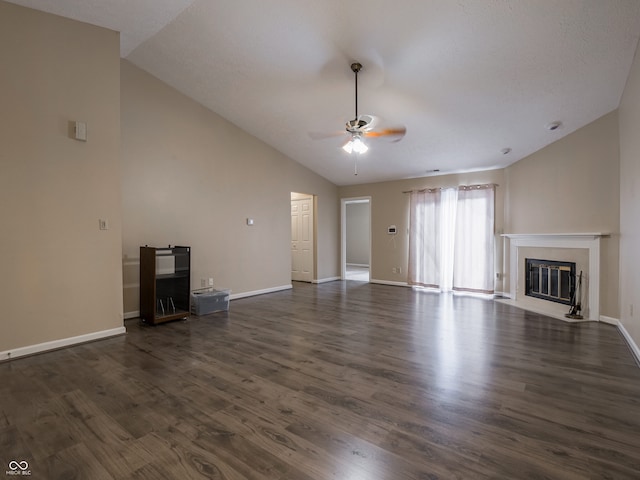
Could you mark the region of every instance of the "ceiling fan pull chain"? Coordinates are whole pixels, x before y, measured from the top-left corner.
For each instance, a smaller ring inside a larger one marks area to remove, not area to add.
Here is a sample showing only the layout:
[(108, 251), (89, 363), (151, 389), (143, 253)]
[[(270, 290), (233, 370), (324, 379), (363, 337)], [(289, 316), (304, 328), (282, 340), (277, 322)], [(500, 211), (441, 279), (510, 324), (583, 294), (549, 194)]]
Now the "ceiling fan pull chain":
[(356, 176), (358, 175), (357, 168), (357, 160), (359, 156), (359, 155), (357, 152), (355, 156), (354, 154), (354, 176)]

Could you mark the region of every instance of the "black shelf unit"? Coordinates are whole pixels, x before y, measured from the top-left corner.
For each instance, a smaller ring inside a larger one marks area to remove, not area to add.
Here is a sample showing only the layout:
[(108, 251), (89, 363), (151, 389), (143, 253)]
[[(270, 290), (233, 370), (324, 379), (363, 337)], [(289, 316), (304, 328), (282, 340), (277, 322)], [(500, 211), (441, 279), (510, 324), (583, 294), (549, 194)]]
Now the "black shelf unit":
[(143, 246), (140, 250), (140, 317), (146, 323), (153, 325), (173, 320), (187, 318), (190, 313), (190, 247), (184, 246), (153, 247)]

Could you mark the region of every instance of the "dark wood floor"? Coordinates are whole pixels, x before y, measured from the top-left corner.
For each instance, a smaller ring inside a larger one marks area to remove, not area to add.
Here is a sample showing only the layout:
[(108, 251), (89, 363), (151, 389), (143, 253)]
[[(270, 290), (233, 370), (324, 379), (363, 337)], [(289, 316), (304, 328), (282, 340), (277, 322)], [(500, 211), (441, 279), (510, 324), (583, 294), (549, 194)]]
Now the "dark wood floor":
[(441, 296), (405, 288), (350, 282), (335, 282), (321, 285), (296, 284), (293, 290), (233, 301), (231, 311), (153, 327), (127, 322), (128, 335), (0, 364), (0, 477), (11, 461), (28, 461), (32, 479), (268, 479), (317, 480), (488, 479), (640, 479), (640, 371), (616, 327), (598, 323), (569, 324), (479, 298)]

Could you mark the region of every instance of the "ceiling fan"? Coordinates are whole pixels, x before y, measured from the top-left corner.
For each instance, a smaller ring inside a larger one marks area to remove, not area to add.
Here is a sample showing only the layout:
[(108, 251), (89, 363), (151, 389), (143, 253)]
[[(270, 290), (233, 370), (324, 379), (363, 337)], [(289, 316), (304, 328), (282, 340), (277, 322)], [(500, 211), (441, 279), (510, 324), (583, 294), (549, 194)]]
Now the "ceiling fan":
[(385, 128), (375, 129), (380, 122), (379, 118), (372, 115), (358, 115), (358, 74), (363, 67), (360, 63), (355, 62), (351, 64), (351, 69), (354, 73), (355, 77), (355, 115), (354, 119), (348, 121), (345, 126), (345, 131), (331, 134), (310, 134), (313, 139), (322, 139), (339, 135), (346, 135), (347, 139), (342, 147), (347, 153), (354, 153), (361, 154), (367, 151), (368, 147), (364, 141), (365, 138), (379, 138), (383, 137), (391, 141), (396, 142), (402, 139), (406, 132), (406, 128), (402, 126), (391, 128)]

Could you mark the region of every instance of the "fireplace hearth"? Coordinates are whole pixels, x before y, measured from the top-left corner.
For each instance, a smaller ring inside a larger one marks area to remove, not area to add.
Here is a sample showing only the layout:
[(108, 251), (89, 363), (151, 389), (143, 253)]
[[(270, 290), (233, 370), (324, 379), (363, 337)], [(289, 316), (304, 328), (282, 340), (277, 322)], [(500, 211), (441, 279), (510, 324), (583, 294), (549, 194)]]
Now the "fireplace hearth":
[(575, 291), (576, 266), (576, 262), (568, 262), (526, 258), (525, 261), (525, 295), (562, 304), (570, 305)]

